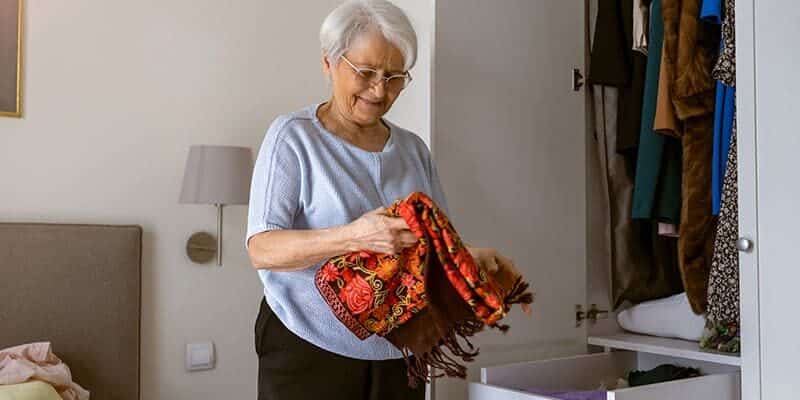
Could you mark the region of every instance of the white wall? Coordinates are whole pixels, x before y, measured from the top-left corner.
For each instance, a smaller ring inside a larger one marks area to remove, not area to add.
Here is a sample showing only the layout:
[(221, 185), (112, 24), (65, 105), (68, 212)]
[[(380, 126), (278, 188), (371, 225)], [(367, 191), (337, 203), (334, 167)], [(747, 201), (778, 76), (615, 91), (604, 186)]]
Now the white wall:
[(435, 0), (391, 0), (396, 4), (404, 9), (409, 16), (417, 32), (418, 40), (418, 57), (416, 66), (411, 71), (413, 79), (411, 84), (396, 102), (387, 118), (416, 133), (430, 146), (431, 128), (431, 68), (434, 21), (434, 6)]
[[(185, 241), (193, 231), (215, 231), (215, 209), (211, 206), (177, 204), (185, 156), (191, 143), (243, 145), (257, 149), (272, 118), (327, 97), (328, 89), (321, 72), (317, 32), (323, 17), (340, 1), (320, 0), (293, 2), (274, 0), (241, 0), (234, 2), (175, 0), (164, 1), (74, 0), (69, 2), (26, 1), (23, 119), (0, 118), (0, 220), (9, 221), (141, 224), (144, 229), (142, 331), (142, 399), (247, 399), (256, 397), (256, 359), (253, 347), (253, 325), (262, 291), (256, 273), (250, 268), (242, 245), (247, 208), (240, 206), (226, 209), (223, 267), (193, 265), (184, 254)], [(414, 83), (398, 101), (389, 119), (414, 130), (428, 142), (430, 118), (430, 34), (433, 20), (431, 0), (397, 0), (398, 4), (407, 8), (420, 34), (421, 52)], [(212, 339), (217, 345), (218, 361), (216, 370), (188, 374), (183, 370), (183, 352), (186, 341)]]

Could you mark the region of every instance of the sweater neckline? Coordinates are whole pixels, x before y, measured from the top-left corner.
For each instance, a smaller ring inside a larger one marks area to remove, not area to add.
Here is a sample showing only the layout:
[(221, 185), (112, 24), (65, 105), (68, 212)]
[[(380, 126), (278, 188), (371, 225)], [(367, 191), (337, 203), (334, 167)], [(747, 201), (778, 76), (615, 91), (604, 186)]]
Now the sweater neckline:
[(389, 130), (389, 136), (382, 150), (376, 152), (367, 150), (356, 145), (337, 135), (326, 128), (318, 117), (317, 114), (318, 109), (327, 102), (320, 102), (309, 107), (310, 118), (320, 131), (327, 135), (332, 137), (347, 147), (356, 151), (363, 153), (375, 155), (387, 154), (393, 148), (394, 142), (394, 138), (396, 134), (396, 128), (392, 123), (381, 117), (381, 121)]

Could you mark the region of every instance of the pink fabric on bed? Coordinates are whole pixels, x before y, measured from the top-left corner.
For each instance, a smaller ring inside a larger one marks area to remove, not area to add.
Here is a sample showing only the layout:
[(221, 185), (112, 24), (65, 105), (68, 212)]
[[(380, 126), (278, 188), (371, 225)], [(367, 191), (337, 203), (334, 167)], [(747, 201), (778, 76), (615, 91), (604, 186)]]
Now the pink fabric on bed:
[(0, 385), (21, 383), (31, 380), (37, 380), (46, 382), (52, 385), (64, 400), (89, 400), (89, 392), (73, 381), (69, 368), (52, 351), (51, 342), (35, 342), (0, 350)]

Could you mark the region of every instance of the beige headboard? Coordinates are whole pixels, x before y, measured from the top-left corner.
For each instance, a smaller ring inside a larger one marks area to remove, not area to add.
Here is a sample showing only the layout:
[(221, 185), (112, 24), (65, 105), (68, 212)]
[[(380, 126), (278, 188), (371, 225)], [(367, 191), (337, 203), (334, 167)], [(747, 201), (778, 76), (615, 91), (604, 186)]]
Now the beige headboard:
[(93, 400), (139, 400), (141, 264), (142, 229), (138, 226), (21, 223), (0, 223), (0, 348), (36, 341), (51, 341), (54, 351), (71, 369), (74, 381), (89, 390)]

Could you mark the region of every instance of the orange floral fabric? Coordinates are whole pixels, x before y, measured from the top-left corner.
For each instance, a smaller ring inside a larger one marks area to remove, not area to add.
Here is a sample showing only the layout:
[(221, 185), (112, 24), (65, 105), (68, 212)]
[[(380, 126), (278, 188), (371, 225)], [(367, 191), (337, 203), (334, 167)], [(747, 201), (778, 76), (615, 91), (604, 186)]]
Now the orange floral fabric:
[[(506, 331), (508, 327), (497, 323), (507, 314), (512, 303), (532, 303), (532, 295), (526, 292), (528, 285), (520, 277), (507, 274), (498, 282), (480, 269), (446, 216), (428, 195), (415, 191), (403, 199), (396, 200), (387, 210), (387, 216), (403, 217), (418, 240), (416, 244), (396, 255), (359, 251), (331, 258), (318, 271), (315, 278), (317, 287), (340, 321), (362, 340), (373, 334), (384, 336), (404, 352), (409, 370), (409, 381), (422, 377), (427, 379), (428, 366), (433, 366), (450, 376), (465, 377), (466, 369), (441, 351), (446, 346), (451, 353), (465, 361), (471, 361), (478, 351), (465, 350), (456, 339), (456, 335), (466, 338), (481, 330), (485, 325)], [(416, 358), (413, 362), (409, 359), (411, 351)], [(416, 316), (419, 321), (410, 324)]]
[(445, 215), (425, 193), (415, 191), (405, 199), (396, 201), (387, 211), (390, 216), (403, 217), (418, 240), (417, 244), (405, 249), (399, 256), (362, 251), (350, 253), (332, 258), (317, 272), (316, 284), (341, 321), (362, 340), (373, 334), (384, 336), (393, 329), (403, 324), (427, 306), (424, 273), (429, 249), (433, 249), (449, 281), (474, 312), (478, 320), (487, 325), (493, 325), (507, 314), (500, 287), (479, 268)]

